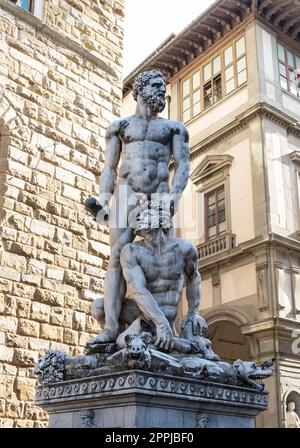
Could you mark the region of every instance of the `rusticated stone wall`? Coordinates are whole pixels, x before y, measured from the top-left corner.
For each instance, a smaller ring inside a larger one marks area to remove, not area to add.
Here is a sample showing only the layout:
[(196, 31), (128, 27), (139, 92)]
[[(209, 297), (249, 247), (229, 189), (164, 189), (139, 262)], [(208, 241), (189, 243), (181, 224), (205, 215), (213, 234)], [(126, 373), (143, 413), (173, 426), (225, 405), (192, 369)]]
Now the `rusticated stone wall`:
[(84, 201), (90, 195), (96, 195), (104, 156), (104, 138), (107, 125), (119, 114), (121, 97), (122, 37), (123, 0), (61, 0), (57, 3), (50, 0), (44, 0), (44, 23), (5, 0), (0, 0), (0, 226), (1, 230), (0, 249), (0, 427), (36, 427), (46, 425), (47, 415), (32, 404), (36, 380), (33, 369), (40, 355), (50, 348), (63, 350), (71, 354), (81, 354), (87, 340), (98, 331), (98, 325), (89, 314), (90, 302), (101, 293), (109, 254), (107, 232), (93, 221), (84, 210)]
[(47, 0), (45, 6), (45, 21), (60, 33), (64, 32), (91, 52), (101, 57), (101, 59), (118, 70), (122, 62), (122, 48), (123, 32), (121, 20), (123, 16), (123, 1), (105, 0), (58, 0)]

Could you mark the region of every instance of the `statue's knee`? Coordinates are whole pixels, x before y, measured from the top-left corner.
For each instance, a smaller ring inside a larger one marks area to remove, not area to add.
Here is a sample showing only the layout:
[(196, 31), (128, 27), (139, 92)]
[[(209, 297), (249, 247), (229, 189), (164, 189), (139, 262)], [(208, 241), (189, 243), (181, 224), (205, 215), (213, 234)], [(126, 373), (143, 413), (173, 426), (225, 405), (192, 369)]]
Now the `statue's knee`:
[(104, 320), (105, 320), (104, 303), (104, 299), (102, 298), (98, 298), (96, 299), (95, 299), (91, 306), (91, 313), (94, 318), (102, 325)]

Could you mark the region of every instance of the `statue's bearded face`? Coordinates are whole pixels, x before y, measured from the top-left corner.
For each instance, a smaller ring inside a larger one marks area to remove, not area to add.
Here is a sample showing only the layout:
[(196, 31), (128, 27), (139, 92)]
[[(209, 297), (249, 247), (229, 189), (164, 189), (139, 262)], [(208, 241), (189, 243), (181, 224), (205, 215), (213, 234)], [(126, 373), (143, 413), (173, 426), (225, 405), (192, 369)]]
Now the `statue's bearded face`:
[(143, 100), (147, 103), (152, 112), (156, 113), (160, 113), (164, 110), (166, 101), (165, 97), (166, 93), (166, 87), (164, 79), (160, 77), (156, 77), (149, 80), (148, 84), (143, 88), (142, 95)]

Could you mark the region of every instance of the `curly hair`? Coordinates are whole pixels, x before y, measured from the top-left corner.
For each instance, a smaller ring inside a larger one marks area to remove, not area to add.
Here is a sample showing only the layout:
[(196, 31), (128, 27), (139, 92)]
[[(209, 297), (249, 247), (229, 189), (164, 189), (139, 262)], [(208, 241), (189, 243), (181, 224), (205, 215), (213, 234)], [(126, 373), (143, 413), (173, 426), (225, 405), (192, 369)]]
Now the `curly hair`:
[(163, 73), (159, 71), (155, 70), (148, 70), (150, 71), (145, 71), (139, 74), (135, 79), (133, 85), (133, 97), (135, 101), (137, 100), (137, 96), (141, 93), (142, 93), (144, 87), (149, 83), (150, 79), (159, 77), (165, 80)]
[(167, 230), (171, 228), (172, 224), (172, 220), (170, 212), (167, 207), (167, 205), (162, 202), (151, 201), (145, 203), (140, 207), (139, 212), (136, 217), (136, 222), (130, 224), (135, 230), (135, 234), (145, 231), (149, 231), (152, 229), (157, 229), (161, 228)]

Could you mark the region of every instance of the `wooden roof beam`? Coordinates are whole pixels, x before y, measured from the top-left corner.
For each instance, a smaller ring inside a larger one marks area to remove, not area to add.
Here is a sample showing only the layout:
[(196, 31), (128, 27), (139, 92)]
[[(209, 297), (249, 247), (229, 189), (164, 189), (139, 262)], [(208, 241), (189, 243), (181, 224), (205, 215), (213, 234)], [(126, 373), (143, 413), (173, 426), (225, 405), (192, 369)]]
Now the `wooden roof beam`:
[(251, 10), (254, 14), (255, 13), (258, 11), (258, 6), (259, 0), (252, 0), (251, 6)]
[[(206, 34), (212, 35), (218, 32), (219, 30), (215, 27), (208, 24), (203, 24), (203, 22), (199, 28), (199, 29), (201, 33), (201, 28), (205, 30), (204, 32), (208, 33)], [(209, 33), (206, 32), (206, 30), (209, 32)]]
[[(220, 37), (222, 37), (224, 34), (224, 27), (222, 25), (218, 25), (208, 24), (207, 27), (208, 30), (211, 31), (213, 40), (215, 36)], [(210, 28), (210, 29), (208, 28), (209, 26)]]
[(211, 15), (217, 22), (217, 23), (222, 25), (226, 27), (229, 25), (231, 28), (232, 26), (232, 22), (228, 17), (227, 15), (226, 19), (224, 16), (220, 16), (216, 14), (211, 14)]
[(284, 16), (288, 15), (289, 11), (294, 9), (299, 10), (299, 3), (297, 6), (293, 5), (288, 5), (286, 4), (286, 0), (281, 0), (279, 1), (278, 1), (267, 10), (265, 17), (269, 20), (273, 15), (278, 13), (278, 15)]
[(238, 8), (242, 8), (244, 11), (248, 11), (250, 7), (250, 5), (245, 5), (242, 0), (241, 1), (235, 0), (230, 0), (230, 3), (234, 5)]
[(181, 53), (186, 55), (189, 56), (193, 53), (190, 50), (184, 49), (178, 46), (179, 45), (174, 45), (174, 48)]
[(164, 55), (164, 60), (171, 65), (172, 65), (176, 66), (176, 62), (180, 62), (184, 60), (184, 58), (177, 56), (176, 56), (171, 53)]
[(282, 11), (283, 10), (282, 6), (276, 3), (275, 4), (269, 8), (268, 9), (265, 15), (265, 18), (268, 20), (270, 20), (274, 14), (278, 11)]
[(292, 32), (292, 37), (296, 39), (300, 31), (300, 23), (299, 26), (298, 24)]
[(159, 69), (166, 77), (170, 77), (171, 76), (171, 72), (160, 63), (158, 62), (154, 62), (156, 63), (151, 64), (149, 68), (149, 70), (155, 70)]
[(190, 46), (193, 48), (197, 49), (198, 48), (204, 45), (201, 42), (197, 41), (194, 40), (189, 38), (189, 37), (185, 38), (180, 39), (185, 42)]
[(173, 55), (171, 54), (170, 56), (173, 61), (176, 61), (180, 63), (185, 62), (186, 62), (186, 58), (185, 57), (181, 57), (177, 55)]
[(198, 56), (204, 52), (205, 50), (205, 46), (201, 47), (200, 46), (197, 50), (196, 48), (196, 56)]
[(220, 5), (218, 9), (215, 11), (217, 12), (219, 11), (233, 18), (235, 18), (237, 14), (238, 14), (240, 13), (231, 9), (229, 9), (221, 5)]
[(272, 1), (274, 0), (262, 0), (258, 8), (258, 11), (261, 12), (262, 12), (264, 8), (265, 8), (274, 2)]
[(159, 60), (155, 62), (155, 64), (161, 66), (170, 68), (172, 71), (175, 67), (175, 65), (168, 62), (160, 61)]
[(295, 16), (297, 17), (293, 17), (289, 19), (284, 23), (283, 27), (283, 31), (288, 32), (289, 28), (290, 28), (299, 22), (299, 17)]
[(221, 6), (217, 9), (229, 16), (234, 20), (232, 21), (238, 23), (242, 22), (243, 18), (243, 15), (240, 9), (230, 8), (231, 9), (224, 7)]
[[(196, 40), (194, 39), (190, 39), (194, 42), (197, 43), (197, 48), (201, 48), (205, 49), (205, 40), (200, 34), (196, 34), (192, 32), (191, 31), (191, 36), (195, 37), (196, 39)], [(190, 38), (189, 35), (188, 38)]]
[(199, 29), (199, 33), (202, 35), (207, 37), (207, 39), (205, 39), (211, 43), (215, 42), (214, 41), (214, 34), (218, 32), (219, 31), (215, 30), (213, 31), (211, 27), (203, 25), (200, 25), (202, 26), (197, 29)]
[(206, 23), (209, 27), (210, 26), (218, 31), (223, 27), (223, 24), (220, 23), (220, 18), (218, 22), (217, 18), (213, 17), (209, 17), (206, 21)]
[(197, 39), (201, 39), (203, 42), (203, 40), (207, 40), (208, 39), (204, 39), (203, 35), (199, 33), (201, 32), (194, 30), (190, 30), (189, 34), (196, 37)]
[[(275, 17), (274, 22), (274, 23), (277, 27), (281, 21), (285, 19), (287, 15), (294, 11), (299, 11), (299, 5), (292, 5), (288, 6)], [(299, 18), (298, 16), (298, 20), (299, 22)]]
[(192, 30), (191, 29), (190, 34), (192, 34), (196, 36), (201, 39), (203, 39), (201, 40), (208, 43), (212, 43), (212, 41), (211, 37), (207, 35), (207, 33)]
[(188, 57), (188, 61), (187, 62), (189, 63), (195, 59), (197, 55), (196, 52), (192, 52), (194, 53), (192, 55)]

